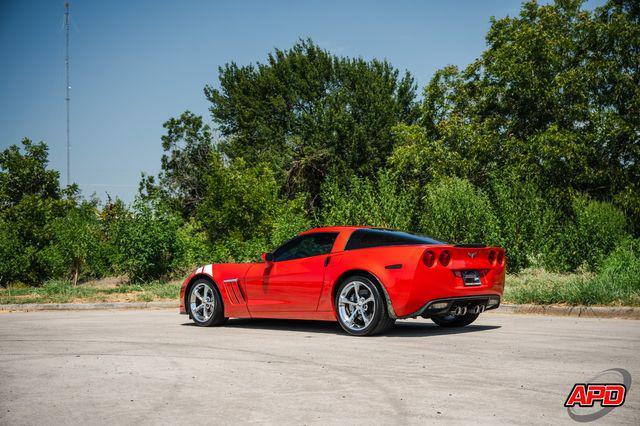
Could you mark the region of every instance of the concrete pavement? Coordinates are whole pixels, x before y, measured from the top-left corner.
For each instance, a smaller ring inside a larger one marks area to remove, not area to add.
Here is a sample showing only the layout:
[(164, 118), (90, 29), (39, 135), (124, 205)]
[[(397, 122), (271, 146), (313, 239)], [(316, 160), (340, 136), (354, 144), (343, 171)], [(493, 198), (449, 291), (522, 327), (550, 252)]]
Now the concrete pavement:
[(125, 311), (77, 311), (0, 313), (0, 424), (89, 424), (106, 423), (129, 424), (189, 424), (284, 423), (288, 424), (439, 423), (467, 424), (472, 423), (546, 424), (573, 423), (562, 406), (572, 386), (614, 366), (628, 369), (634, 380), (625, 404), (601, 419), (599, 423), (640, 425), (640, 322), (625, 320), (494, 314), (486, 314), (468, 328), (443, 330), (427, 320), (402, 321), (388, 334), (365, 339), (344, 335), (334, 323), (264, 320), (233, 320), (221, 328), (198, 328), (172, 310), (129, 310)]

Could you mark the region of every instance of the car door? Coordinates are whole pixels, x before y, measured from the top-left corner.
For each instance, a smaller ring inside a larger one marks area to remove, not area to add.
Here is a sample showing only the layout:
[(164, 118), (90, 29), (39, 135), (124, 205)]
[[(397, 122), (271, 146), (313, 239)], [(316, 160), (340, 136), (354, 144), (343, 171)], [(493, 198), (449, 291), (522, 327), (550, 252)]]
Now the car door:
[(319, 232), (299, 236), (287, 242), (273, 252), (273, 260), (264, 264), (264, 268), (252, 268), (245, 280), (248, 299), (248, 306), (252, 316), (262, 313), (285, 312), (302, 312), (315, 311), (322, 288), (327, 258), (332, 248), (338, 233), (328, 232)]

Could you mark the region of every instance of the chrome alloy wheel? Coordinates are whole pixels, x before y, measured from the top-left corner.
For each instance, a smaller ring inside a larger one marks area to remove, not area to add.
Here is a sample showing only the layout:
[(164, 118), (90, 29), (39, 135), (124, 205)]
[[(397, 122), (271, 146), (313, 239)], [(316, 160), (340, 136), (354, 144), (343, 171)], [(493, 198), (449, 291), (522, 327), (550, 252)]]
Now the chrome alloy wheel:
[(338, 311), (343, 324), (353, 331), (360, 331), (367, 327), (371, 322), (375, 313), (375, 299), (372, 291), (368, 284), (360, 281), (353, 281), (346, 285), (341, 291), (338, 302)]
[(190, 311), (195, 320), (199, 322), (206, 322), (212, 317), (215, 307), (215, 300), (212, 288), (208, 285), (204, 283), (199, 283), (191, 289), (190, 298)]

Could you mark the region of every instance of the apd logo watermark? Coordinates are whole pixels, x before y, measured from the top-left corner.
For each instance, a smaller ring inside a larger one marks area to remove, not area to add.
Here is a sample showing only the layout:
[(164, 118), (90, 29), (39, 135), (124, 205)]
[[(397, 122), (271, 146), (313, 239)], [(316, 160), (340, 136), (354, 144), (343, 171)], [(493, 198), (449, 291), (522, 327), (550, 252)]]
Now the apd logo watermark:
[(588, 422), (596, 420), (606, 415), (614, 409), (623, 405), (626, 399), (627, 394), (630, 389), (632, 380), (630, 374), (627, 370), (620, 368), (613, 368), (604, 371), (583, 383), (576, 383), (570, 392), (564, 404), (567, 408), (568, 414), (572, 419), (578, 422)]

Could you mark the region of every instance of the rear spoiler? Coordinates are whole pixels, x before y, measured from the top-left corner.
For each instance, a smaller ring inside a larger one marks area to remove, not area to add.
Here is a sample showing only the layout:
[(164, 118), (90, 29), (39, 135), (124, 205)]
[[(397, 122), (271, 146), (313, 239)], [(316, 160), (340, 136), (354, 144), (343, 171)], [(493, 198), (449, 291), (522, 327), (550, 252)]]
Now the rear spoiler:
[(455, 244), (454, 247), (461, 248), (483, 248), (488, 247), (484, 244), (480, 243), (471, 243), (467, 244)]

